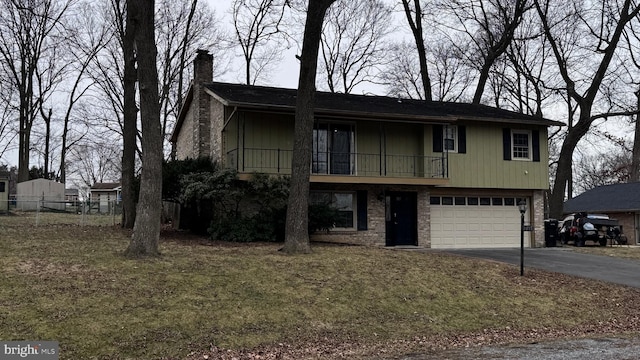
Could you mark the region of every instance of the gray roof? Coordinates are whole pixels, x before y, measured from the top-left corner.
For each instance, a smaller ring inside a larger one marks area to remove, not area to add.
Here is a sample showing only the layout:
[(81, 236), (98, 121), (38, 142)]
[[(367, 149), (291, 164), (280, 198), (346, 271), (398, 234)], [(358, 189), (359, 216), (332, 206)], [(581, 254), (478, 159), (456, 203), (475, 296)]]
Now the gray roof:
[[(315, 114), (319, 117), (333, 117), (402, 122), (435, 123), (444, 124), (459, 121), (484, 121), (511, 124), (526, 124), (544, 126), (565, 126), (560, 122), (488, 106), (462, 103), (418, 100), (384, 96), (342, 94), (316, 91)], [(204, 84), (208, 93), (226, 106), (258, 111), (270, 111), (294, 114), (296, 103), (297, 89), (292, 89), (217, 82)], [(190, 87), (179, 113), (171, 138), (171, 142), (176, 142), (185, 117), (193, 98), (193, 86)]]
[(565, 201), (563, 209), (565, 213), (584, 212), (633, 212), (640, 211), (640, 181), (633, 183), (625, 183), (602, 186), (589, 190), (572, 199)]
[[(457, 120), (473, 120), (496, 121), (510, 123), (518, 123), (564, 126), (559, 122), (506, 110), (482, 105), (463, 103), (402, 99), (394, 97), (366, 95), (359, 95), (323, 92), (317, 91), (316, 96), (316, 114), (321, 115), (333, 115), (350, 116), (375, 119), (432, 122), (453, 122)], [(277, 110), (293, 112), (295, 110), (297, 90), (291, 89), (215, 82), (206, 84), (206, 88), (225, 105), (249, 108)]]

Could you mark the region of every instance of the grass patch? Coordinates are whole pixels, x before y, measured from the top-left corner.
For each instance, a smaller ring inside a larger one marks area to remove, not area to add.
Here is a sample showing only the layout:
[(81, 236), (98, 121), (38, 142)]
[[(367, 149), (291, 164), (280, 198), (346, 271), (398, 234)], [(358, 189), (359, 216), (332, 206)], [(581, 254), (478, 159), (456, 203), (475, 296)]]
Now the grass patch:
[(634, 246), (631, 247), (625, 246), (602, 247), (598, 246), (590, 246), (586, 247), (574, 247), (570, 249), (577, 252), (591, 254), (596, 255), (617, 257), (631, 259), (636, 260), (640, 260), (640, 247)]
[(301, 344), (328, 339), (333, 342), (352, 342), (372, 344), (421, 336), (446, 336), (495, 329), (515, 329), (573, 327), (607, 321), (613, 317), (627, 315), (619, 305), (638, 297), (638, 292), (627, 288), (531, 270), (525, 278), (519, 277), (516, 267), (437, 253), (420, 253), (351, 246), (314, 245), (312, 255), (290, 256), (279, 253), (277, 244), (234, 244), (212, 243), (173, 234), (163, 235), (160, 259), (128, 260), (121, 255), (129, 241), (129, 233), (113, 227), (82, 227), (74, 225), (53, 225), (34, 227), (8, 225), (0, 217), (0, 340), (58, 340), (61, 346), (61, 359), (137, 359), (184, 358), (191, 352), (214, 346), (229, 349), (246, 349), (280, 343)]

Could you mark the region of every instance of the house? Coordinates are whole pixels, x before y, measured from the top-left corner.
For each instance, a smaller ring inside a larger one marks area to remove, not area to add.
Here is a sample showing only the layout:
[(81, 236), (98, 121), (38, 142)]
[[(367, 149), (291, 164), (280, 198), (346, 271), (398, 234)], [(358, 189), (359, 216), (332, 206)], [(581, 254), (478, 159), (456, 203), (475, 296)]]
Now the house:
[[(527, 203), (526, 221), (534, 230), (526, 233), (526, 246), (544, 246), (544, 192), (549, 188), (547, 127), (562, 123), (480, 105), (399, 99), (390, 97), (350, 95), (317, 92), (310, 183), (312, 201), (330, 201), (344, 217), (331, 232), (313, 235), (314, 240), (385, 246), (406, 245), (433, 248), (520, 247), (520, 215), (517, 205), (521, 200)], [(205, 51), (199, 51), (194, 62), (194, 78), (178, 117), (171, 139), (174, 159), (182, 159), (209, 156), (227, 167), (237, 169), (240, 179), (248, 179), (252, 173), (290, 174), (293, 151), (296, 90), (212, 82), (212, 56)]]
[(99, 213), (111, 213), (115, 208), (115, 206), (121, 202), (121, 192), (122, 188), (120, 182), (116, 183), (94, 183), (89, 190), (89, 196), (91, 204), (91, 208), (97, 207)]
[(608, 215), (610, 218), (617, 219), (627, 237), (631, 243), (640, 243), (640, 182), (633, 183), (625, 183), (601, 186), (589, 190), (564, 203), (563, 210), (565, 214), (581, 212), (604, 214)]
[(0, 213), (5, 213), (9, 211), (9, 177), (4, 175), (0, 174)]
[(17, 209), (25, 211), (32, 211), (40, 209), (61, 210), (65, 210), (64, 195), (65, 184), (55, 181), (41, 178), (17, 183), (16, 206)]
[(76, 203), (79, 199), (79, 190), (75, 188), (71, 188), (69, 189), (65, 189), (65, 201), (69, 203)]

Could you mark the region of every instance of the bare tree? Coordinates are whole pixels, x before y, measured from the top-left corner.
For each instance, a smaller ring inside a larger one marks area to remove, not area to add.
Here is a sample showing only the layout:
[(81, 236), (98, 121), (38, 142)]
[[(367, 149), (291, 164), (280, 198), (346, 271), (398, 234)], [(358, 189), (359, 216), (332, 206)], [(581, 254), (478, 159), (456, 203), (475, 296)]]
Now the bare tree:
[(373, 83), (377, 73), (377, 67), (387, 62), (385, 38), (392, 29), (389, 25), (391, 18), (391, 11), (381, 0), (362, 1), (354, 1), (338, 0), (327, 12), (321, 39), (321, 68), (320, 75), (325, 81), (329, 91), (336, 92), (351, 93), (355, 86), (366, 82)]
[(30, 137), (33, 123), (37, 116), (38, 108), (36, 93), (37, 89), (35, 76), (36, 70), (43, 57), (44, 52), (54, 43), (47, 40), (62, 26), (62, 18), (72, 2), (70, 1), (42, 0), (23, 1), (11, 0), (1, 0), (0, 5), (0, 60), (5, 73), (9, 77), (13, 89), (18, 95), (19, 142), (18, 157), (19, 165), (18, 182), (28, 180), (29, 172)]
[(92, 137), (85, 139), (86, 141), (73, 147), (69, 151), (69, 155), (70, 165), (68, 171), (75, 179), (79, 179), (80, 183), (75, 185), (81, 185), (88, 188), (92, 186), (96, 183), (109, 182), (116, 182), (120, 178), (121, 168), (118, 160), (120, 156), (120, 144), (114, 139)]
[(431, 82), (429, 75), (427, 60), (427, 54), (426, 50), (422, 23), (424, 15), (422, 9), (421, 0), (413, 0), (413, 5), (410, 5), (410, 0), (402, 0), (402, 3), (405, 15), (412, 32), (418, 54), (422, 87), (424, 99), (432, 101)]
[(575, 176), (580, 179), (576, 187), (576, 192), (580, 193), (594, 188), (600, 186), (628, 182), (630, 176), (631, 164), (631, 151), (622, 147), (617, 147), (612, 151), (607, 151), (606, 153), (586, 154), (579, 159), (576, 163)]
[[(464, 63), (457, 54), (453, 53), (448, 44), (436, 41), (427, 57), (428, 67), (432, 69), (431, 76), (432, 99), (440, 101), (463, 101), (467, 90), (471, 85), (474, 78), (469, 73)], [(421, 78), (419, 60), (415, 57), (416, 49), (412, 44), (403, 43), (393, 45), (389, 52), (389, 61), (381, 75), (382, 82), (387, 89), (389, 95), (424, 100), (424, 89)]]
[(454, 30), (458, 35), (452, 34), (454, 40), (450, 43), (465, 59), (470, 67), (477, 70), (477, 83), (472, 102), (478, 105), (481, 101), (492, 68), (498, 59), (505, 53), (513, 39), (515, 32), (523, 18), (523, 15), (530, 9), (529, 0), (453, 0), (440, 3), (437, 14), (446, 14), (437, 20), (442, 27)]
[(265, 70), (279, 58), (281, 43), (279, 37), (283, 36), (281, 25), (288, 0), (234, 0), (232, 6), (233, 23), (236, 39), (241, 48), (245, 64), (245, 78), (246, 84), (255, 84), (266, 72)]
[(127, 25), (135, 23), (135, 30), (133, 36), (124, 38), (133, 41), (132, 47), (135, 51), (139, 87), (141, 127), (142, 131), (142, 162), (141, 183), (134, 227), (130, 243), (125, 255), (132, 257), (155, 256), (159, 254), (158, 248), (162, 202), (162, 166), (163, 154), (162, 147), (163, 141), (161, 131), (156, 48), (155, 41), (154, 8), (155, 2), (151, 0), (127, 0)]
[(309, 0), (305, 25), (303, 44), (300, 60), (300, 71), (296, 104), (293, 153), (297, 154), (292, 161), (291, 186), (287, 209), (284, 250), (288, 253), (307, 253), (311, 251), (310, 247), (308, 229), (308, 216), (310, 168), (312, 152), (312, 134), (314, 118), (315, 92), (315, 85), (318, 55), (324, 17), (327, 10), (335, 0)]
[[(579, 110), (578, 121), (568, 130), (560, 151), (554, 185), (550, 197), (550, 217), (559, 218), (562, 214), (562, 208), (566, 187), (571, 171), (573, 153), (579, 141), (586, 135), (594, 121), (612, 115), (611, 113), (595, 113), (594, 104), (600, 91), (625, 28), (638, 14), (640, 7), (630, 0), (605, 2), (601, 8), (580, 9), (576, 7), (565, 13), (566, 3), (554, 3), (550, 0), (534, 1), (547, 40), (556, 60), (556, 65), (565, 84), (567, 93)], [(574, 37), (578, 40), (574, 44), (559, 41), (568, 33), (579, 34)], [(585, 66), (585, 56), (589, 56), (591, 66)], [(551, 17), (551, 13), (560, 18)], [(578, 54), (578, 50), (587, 52)]]

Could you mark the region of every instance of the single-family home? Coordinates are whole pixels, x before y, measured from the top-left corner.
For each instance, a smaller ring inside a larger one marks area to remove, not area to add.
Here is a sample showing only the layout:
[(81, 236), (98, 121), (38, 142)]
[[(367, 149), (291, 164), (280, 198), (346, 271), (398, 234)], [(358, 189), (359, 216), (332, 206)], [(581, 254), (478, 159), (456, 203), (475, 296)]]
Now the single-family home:
[(116, 205), (121, 203), (121, 192), (122, 188), (120, 183), (107, 182), (109, 183), (94, 183), (89, 190), (89, 196), (92, 210), (95, 206), (100, 213), (112, 213), (114, 210)]
[(584, 212), (594, 214), (604, 214), (618, 221), (622, 228), (622, 230), (632, 244), (636, 243), (640, 245), (640, 182), (634, 182), (600, 186), (589, 190), (565, 202), (563, 208), (565, 214)]
[[(558, 122), (482, 105), (317, 92), (311, 163), (310, 185), (312, 201), (329, 201), (343, 216), (330, 232), (312, 235), (315, 240), (385, 246), (407, 245), (431, 248), (516, 247), (520, 245), (520, 214), (517, 204), (522, 201), (527, 203), (526, 222), (533, 230), (526, 233), (526, 246), (544, 246), (544, 193), (549, 187), (547, 130), (549, 126), (562, 126)], [(251, 173), (290, 174), (293, 153), (296, 89), (290, 89), (212, 82), (212, 55), (199, 50), (194, 63), (194, 79), (188, 91), (171, 137), (174, 158), (181, 159), (209, 156), (224, 166), (236, 169), (241, 179), (248, 179)]]

